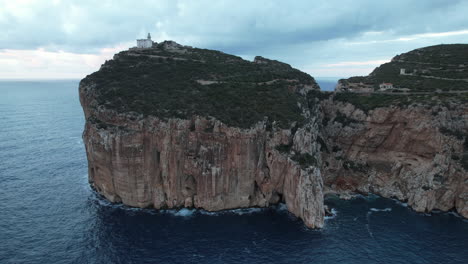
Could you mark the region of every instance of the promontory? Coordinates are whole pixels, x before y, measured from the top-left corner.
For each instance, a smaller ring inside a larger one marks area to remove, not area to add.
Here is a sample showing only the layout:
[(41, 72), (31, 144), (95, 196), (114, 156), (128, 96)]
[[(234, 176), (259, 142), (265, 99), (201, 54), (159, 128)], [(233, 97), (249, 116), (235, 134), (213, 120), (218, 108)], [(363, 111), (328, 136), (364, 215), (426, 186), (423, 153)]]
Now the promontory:
[(372, 193), (406, 202), (417, 212), (446, 211), (453, 210), (464, 217), (468, 217), (468, 58), (468, 45), (441, 45), (420, 49), (397, 56), (390, 62), (379, 67), (368, 76), (340, 80), (335, 92), (322, 92), (313, 77), (284, 63), (258, 56), (252, 61), (214, 50), (200, 49), (167, 41), (140, 48), (132, 48), (114, 55), (113, 59), (105, 62), (98, 71), (89, 75), (80, 82), (79, 92), (86, 119), (83, 137), (87, 153), (90, 185), (111, 202), (120, 202), (128, 206), (159, 209), (189, 207), (213, 211), (251, 207), (265, 207), (283, 202), (291, 213), (302, 219), (307, 227), (318, 228), (323, 227), (325, 214), (324, 195), (331, 193), (347, 198), (356, 193)]

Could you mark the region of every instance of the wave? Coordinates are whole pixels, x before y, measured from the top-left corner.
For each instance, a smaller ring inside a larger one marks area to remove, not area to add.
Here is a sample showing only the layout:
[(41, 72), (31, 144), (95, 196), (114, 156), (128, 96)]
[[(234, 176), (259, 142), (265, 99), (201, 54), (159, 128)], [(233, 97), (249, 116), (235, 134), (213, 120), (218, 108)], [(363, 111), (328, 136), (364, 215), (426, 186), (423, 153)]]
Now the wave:
[(368, 212), (367, 211), (366, 220), (367, 220), (366, 227), (367, 231), (371, 238), (374, 238), (374, 236), (371, 230), (370, 225), (370, 215), (374, 212), (388, 212), (392, 211), (392, 208), (370, 208)]
[(283, 211), (287, 211), (287, 205), (285, 203), (281, 203), (276, 206), (276, 210), (280, 212)]
[(404, 202), (401, 201), (395, 198), (391, 198), (393, 201), (399, 205), (404, 207), (408, 207), (408, 203)]
[[(365, 225), (369, 235), (372, 238), (374, 238), (373, 234), (370, 228), (370, 215), (371, 215), (373, 211), (371, 210), (372, 211), (368, 211), (366, 217), (367, 223)], [(374, 209), (376, 208), (372, 208), (370, 209)]]
[(248, 208), (244, 209), (240, 209), (228, 210), (228, 212), (230, 211), (235, 214), (240, 215), (256, 213), (263, 211), (263, 208)]
[(337, 216), (338, 212), (336, 209), (332, 208), (331, 211), (331, 215), (329, 216), (325, 216), (325, 220), (333, 219)]
[(195, 210), (199, 211), (197, 212), (203, 215), (214, 215), (214, 216), (218, 215), (231, 214), (240, 215), (251, 214), (261, 212), (268, 208), (241, 208), (237, 209), (234, 209), (219, 211), (214, 212), (208, 211), (201, 209), (193, 209)]
[(370, 211), (377, 212), (387, 212), (392, 211), (392, 208), (385, 208), (381, 209), (375, 208), (370, 208)]
[(195, 209), (181, 208), (183, 209), (178, 210), (174, 212), (174, 210), (168, 210), (170, 214), (174, 215), (175, 216), (185, 217), (189, 217), (193, 216), (196, 211)]
[(92, 200), (100, 206), (115, 209), (124, 210), (130, 212), (142, 212), (152, 214), (167, 214), (178, 217), (191, 217), (195, 215), (203, 215), (216, 216), (229, 214), (240, 215), (246, 215), (250, 214), (259, 213), (272, 208), (278, 211), (282, 211), (287, 210), (286, 205), (282, 204), (275, 207), (274, 206), (263, 208), (242, 208), (226, 210), (218, 211), (214, 212), (201, 209), (191, 208), (169, 209), (140, 208), (127, 206), (121, 203), (113, 203), (102, 197), (96, 193)]

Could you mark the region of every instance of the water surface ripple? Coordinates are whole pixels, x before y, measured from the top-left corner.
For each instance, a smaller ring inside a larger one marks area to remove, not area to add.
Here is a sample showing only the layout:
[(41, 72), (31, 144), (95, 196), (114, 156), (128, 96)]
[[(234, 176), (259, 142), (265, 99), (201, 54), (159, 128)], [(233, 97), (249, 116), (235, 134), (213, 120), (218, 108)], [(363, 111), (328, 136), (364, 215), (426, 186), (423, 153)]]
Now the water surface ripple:
[(326, 201), (336, 212), (336, 216), (326, 220), (326, 227), (322, 230), (309, 230), (281, 206), (264, 209), (250, 209), (213, 213), (185, 209), (180, 211), (160, 211), (132, 209), (121, 205), (113, 205), (102, 199), (89, 188), (87, 180), (87, 164), (81, 136), (84, 124), (83, 114), (78, 100), (77, 81), (0, 82), (0, 263), (250, 263), (468, 263), (468, 222), (451, 214), (442, 213), (431, 216), (416, 213), (395, 201), (374, 196), (357, 198), (347, 201), (331, 198)]

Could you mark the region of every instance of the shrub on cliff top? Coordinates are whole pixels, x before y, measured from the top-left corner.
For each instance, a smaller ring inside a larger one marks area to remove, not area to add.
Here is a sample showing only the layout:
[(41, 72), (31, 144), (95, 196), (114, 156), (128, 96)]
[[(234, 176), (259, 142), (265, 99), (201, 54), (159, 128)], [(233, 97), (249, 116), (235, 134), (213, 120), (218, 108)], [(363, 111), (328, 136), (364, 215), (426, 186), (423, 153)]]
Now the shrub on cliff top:
[[(246, 61), (238, 57), (216, 51), (186, 48), (186, 52), (172, 52), (160, 47), (139, 51), (128, 51), (119, 53), (114, 60), (107, 61), (99, 71), (87, 76), (81, 84), (94, 83), (98, 94), (98, 102), (110, 108), (123, 112), (132, 111), (146, 115), (153, 115), (164, 119), (173, 117), (184, 118), (189, 118), (193, 115), (212, 116), (231, 126), (246, 128), (267, 117), (270, 122), (276, 121), (281, 128), (286, 128), (294, 122), (303, 122), (302, 111), (297, 104), (306, 105), (305, 98), (294, 91), (294, 86), (309, 85), (317, 85), (312, 77), (283, 63), (267, 60), (263, 63), (257, 63)], [(207, 84), (199, 81), (212, 81)], [(166, 58), (162, 63), (162, 57)]]
[(461, 160), (461, 164), (463, 168), (467, 171), (468, 171), (468, 152), (467, 152), (465, 153), (464, 153), (462, 158)]
[(397, 95), (375, 94), (366, 95), (362, 94), (350, 93), (337, 93), (334, 98), (335, 100), (350, 103), (356, 107), (366, 112), (367, 112), (376, 108), (382, 107), (386, 107), (403, 103), (407, 100), (407, 96)]
[(350, 160), (347, 160), (343, 162), (343, 167), (346, 171), (347, 170), (351, 169), (352, 171), (364, 173), (367, 172), (367, 167), (365, 164), (361, 164)]
[(439, 130), (441, 133), (450, 136), (452, 136), (458, 139), (458, 140), (462, 140), (464, 138), (464, 134), (461, 131), (457, 130), (452, 130), (448, 128), (444, 127), (440, 127)]
[(317, 166), (317, 162), (316, 158), (311, 155), (307, 153), (297, 153), (291, 157), (291, 159), (299, 163), (302, 168), (306, 168), (310, 166)]
[(336, 111), (336, 118), (335, 116), (334, 121), (341, 123), (343, 126), (347, 126), (353, 123), (358, 123), (359, 121), (345, 115), (338, 111), (337, 113)]
[(289, 153), (292, 147), (292, 144), (281, 144), (277, 146), (276, 145), (275, 149), (282, 153)]

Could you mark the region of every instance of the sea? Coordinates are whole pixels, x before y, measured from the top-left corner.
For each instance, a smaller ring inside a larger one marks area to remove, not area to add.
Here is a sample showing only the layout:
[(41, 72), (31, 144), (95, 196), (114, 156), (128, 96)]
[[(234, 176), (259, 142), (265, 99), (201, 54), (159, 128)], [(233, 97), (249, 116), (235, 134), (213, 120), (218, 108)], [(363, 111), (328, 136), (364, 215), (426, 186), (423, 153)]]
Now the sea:
[(198, 210), (165, 210), (137, 209), (110, 203), (94, 192), (88, 185), (87, 162), (82, 137), (84, 119), (78, 96), (78, 81), (0, 81), (0, 263), (254, 263), (468, 263), (468, 221), (451, 212), (426, 214), (416, 213), (403, 203), (373, 195), (356, 197), (350, 200), (341, 200), (332, 196), (326, 198), (326, 203), (333, 211), (333, 216), (326, 217), (324, 229), (308, 230), (301, 221), (290, 214), (282, 204), (273, 207), (232, 210), (214, 213)]
[(322, 91), (334, 91), (335, 87), (337, 84), (339, 79), (342, 79), (339, 77), (316, 77), (315, 80), (320, 87)]

